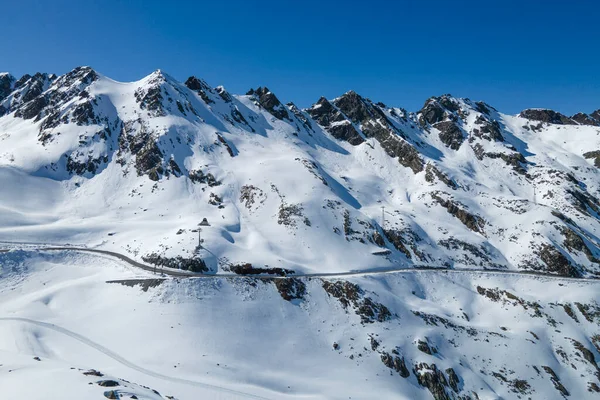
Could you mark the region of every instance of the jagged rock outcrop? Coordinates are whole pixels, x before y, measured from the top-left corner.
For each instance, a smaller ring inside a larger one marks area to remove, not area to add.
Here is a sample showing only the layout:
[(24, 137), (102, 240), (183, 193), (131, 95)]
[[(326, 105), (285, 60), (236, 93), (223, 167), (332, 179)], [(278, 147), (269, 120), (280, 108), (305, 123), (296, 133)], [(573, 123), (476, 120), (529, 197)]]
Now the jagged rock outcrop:
[(186, 80), (185, 85), (187, 87), (198, 94), (206, 104), (210, 104), (215, 103), (210, 97), (207, 93), (214, 93), (213, 89), (204, 81), (194, 76), (191, 76)]
[(247, 95), (253, 95), (257, 99), (258, 103), (270, 113), (277, 118), (281, 120), (285, 119), (287, 120), (291, 120), (285, 107), (274, 94), (266, 87), (259, 87), (256, 89), (252, 89), (247, 92)]
[(11, 75), (7, 73), (4, 73), (0, 74), (0, 102), (10, 95), (12, 91), (13, 85), (15, 81), (15, 78)]
[[(577, 113), (571, 117), (571, 119), (581, 125), (583, 125), (600, 126), (600, 120), (597, 119), (587, 114), (583, 113)], [(600, 114), (600, 110), (597, 110), (595, 115), (596, 115)]]
[(378, 106), (373, 104), (370, 100), (363, 98), (353, 91), (350, 91), (333, 101), (335, 106), (347, 116), (352, 123), (358, 125), (365, 136), (375, 138), (390, 157), (397, 158), (400, 164), (411, 169), (415, 173), (422, 172), (424, 163), (418, 151), (409, 143), (403, 137), (403, 132), (394, 127), (385, 114)]
[(577, 124), (574, 120), (558, 112), (552, 110), (546, 109), (527, 109), (522, 111), (519, 115), (520, 117), (534, 121), (536, 121), (554, 124), (569, 125), (573, 125)]
[(325, 128), (331, 135), (337, 139), (343, 140), (353, 145), (358, 145), (364, 142), (364, 139), (351, 122), (346, 119), (344, 115), (327, 100), (322, 96), (317, 103), (307, 110), (309, 114), (317, 123)]

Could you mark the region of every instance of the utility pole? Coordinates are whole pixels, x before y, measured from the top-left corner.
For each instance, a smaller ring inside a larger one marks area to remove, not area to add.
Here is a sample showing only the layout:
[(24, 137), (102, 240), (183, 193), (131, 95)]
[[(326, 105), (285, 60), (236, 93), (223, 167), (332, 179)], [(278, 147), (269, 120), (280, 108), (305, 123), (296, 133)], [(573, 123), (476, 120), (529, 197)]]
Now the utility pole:
[(381, 206), (382, 212), (382, 229), (385, 229), (385, 206)]
[(533, 185), (533, 200), (534, 204), (537, 204), (536, 191), (536, 187), (534, 182)]
[(198, 228), (198, 247), (201, 248), (202, 248), (202, 243), (203, 241), (201, 237), (202, 228)]

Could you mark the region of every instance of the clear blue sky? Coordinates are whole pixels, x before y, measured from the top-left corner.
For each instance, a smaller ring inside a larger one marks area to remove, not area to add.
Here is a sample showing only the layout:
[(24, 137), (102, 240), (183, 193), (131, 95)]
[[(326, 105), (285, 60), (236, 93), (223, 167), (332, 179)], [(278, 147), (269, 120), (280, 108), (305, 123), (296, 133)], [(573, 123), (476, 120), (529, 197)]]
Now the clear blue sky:
[(180, 80), (196, 74), (215, 86), (222, 84), (232, 93), (244, 93), (251, 87), (266, 85), (284, 101), (292, 101), (305, 108), (323, 95), (330, 98), (352, 89), (376, 101), (417, 111), (428, 97), (445, 93), (486, 101), (504, 112), (515, 113), (526, 107), (548, 107), (570, 114), (580, 111), (590, 112), (600, 107), (600, 75), (599, 71), (600, 7), (596, 1), (521, 0), (493, 1), (376, 1), (278, 0), (274, 1), (232, 0), (219, 1), (93, 0), (7, 1), (0, 4), (0, 71), (8, 71), (18, 76), (39, 71), (62, 74), (79, 65), (89, 65), (111, 78), (122, 81), (136, 80), (159, 68)]

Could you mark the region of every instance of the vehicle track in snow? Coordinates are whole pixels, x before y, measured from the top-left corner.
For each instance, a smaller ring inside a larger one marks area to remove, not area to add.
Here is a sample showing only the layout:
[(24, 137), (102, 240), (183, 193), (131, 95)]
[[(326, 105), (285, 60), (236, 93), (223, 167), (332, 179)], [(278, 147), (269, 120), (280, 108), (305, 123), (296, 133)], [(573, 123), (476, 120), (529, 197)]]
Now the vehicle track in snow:
[(118, 354), (103, 346), (91, 340), (84, 336), (54, 324), (21, 317), (0, 317), (0, 322), (4, 321), (19, 322), (51, 330), (70, 337), (98, 351), (121, 364), (129, 368), (137, 371), (141, 373), (152, 377), (171, 382), (204, 388), (234, 395), (244, 398), (248, 398), (264, 400), (268, 400), (267, 398), (207, 383), (164, 375), (137, 365), (131, 362)]
[[(346, 271), (348, 272), (316, 273), (306, 273), (292, 274), (287, 277), (332, 278), (340, 277), (372, 275), (392, 273), (411, 273), (415, 272), (476, 274), (495, 275), (493, 274), (537, 277), (571, 281), (600, 283), (600, 279), (596, 278), (584, 278), (568, 277), (533, 271), (522, 271), (490, 269), (446, 268), (441, 268), (430, 266), (412, 266), (410, 267), (393, 267), (377, 269)], [(197, 273), (167, 268), (156, 267), (138, 262), (122, 254), (111, 251), (71, 246), (60, 246), (56, 247), (36, 247), (26, 248), (26, 250), (35, 251), (72, 251), (92, 253), (106, 255), (120, 260), (134, 267), (147, 271), (174, 277), (185, 278), (232, 278), (245, 279), (249, 278), (260, 279), (281, 279), (286, 277), (268, 275), (211, 274)], [(34, 243), (11, 243), (11, 245), (30, 244)], [(0, 252), (5, 252), (10, 250), (5, 249)]]

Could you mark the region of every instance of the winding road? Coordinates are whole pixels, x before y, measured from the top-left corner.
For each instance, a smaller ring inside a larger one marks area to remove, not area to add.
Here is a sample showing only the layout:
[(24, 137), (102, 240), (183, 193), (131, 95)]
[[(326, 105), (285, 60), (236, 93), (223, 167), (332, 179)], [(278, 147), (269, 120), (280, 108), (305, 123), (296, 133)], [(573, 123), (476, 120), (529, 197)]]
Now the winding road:
[[(137, 365), (133, 363), (107, 348), (79, 334), (54, 324), (20, 317), (0, 317), (0, 322), (7, 321), (24, 323), (51, 330), (67, 336), (97, 350), (120, 364), (149, 376), (170, 382), (194, 386), (230, 394), (244, 398), (262, 399), (266, 400), (266, 398), (251, 394), (197, 381), (164, 375)], [(497, 274), (508, 275), (513, 275), (583, 282), (600, 283), (600, 279), (567, 277), (530, 271), (437, 268), (421, 266), (413, 267), (396, 267), (373, 270), (360, 270), (337, 273), (320, 273), (294, 274), (293, 277), (314, 277), (321, 278), (384, 274), (389, 273), (412, 273), (416, 272), (439, 273)], [(118, 259), (134, 267), (151, 272), (159, 272), (169, 276), (181, 278), (231, 278), (246, 279), (250, 278), (259, 279), (282, 279), (286, 277), (261, 275), (211, 274), (195, 273), (165, 268), (160, 268), (138, 262), (122, 254), (111, 251), (64, 245), (53, 247), (29, 243), (9, 243), (13, 246), (26, 245), (34, 246), (24, 248), (30, 251), (73, 251), (103, 255)], [(0, 253), (6, 253), (12, 249), (0, 249)]]
[[(585, 278), (569, 277), (533, 271), (523, 271), (492, 269), (444, 268), (440, 268), (431, 266), (411, 266), (409, 267), (394, 267), (375, 269), (356, 270), (344, 272), (320, 273), (301, 273), (290, 275), (289, 277), (329, 278), (397, 273), (427, 272), (436, 273), (452, 273), (481, 274), (492, 275), (496, 274), (539, 277), (572, 281), (600, 283), (600, 278)], [(42, 246), (38, 247), (30, 247), (26, 250), (37, 251), (72, 251), (90, 253), (104, 255), (112, 257), (122, 261), (134, 267), (147, 271), (155, 273), (160, 273), (169, 276), (181, 278), (232, 278), (245, 279), (249, 278), (260, 279), (282, 279), (286, 277), (267, 275), (242, 275), (229, 273), (225, 274), (214, 274), (196, 273), (168, 268), (157, 267), (141, 263), (130, 258), (123, 254), (111, 251), (72, 246), (61, 246), (51, 247)], [(10, 243), (12, 246), (26, 244), (30, 245), (35, 243)], [(10, 251), (10, 249), (1, 249), (0, 253)]]

